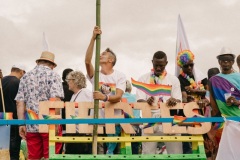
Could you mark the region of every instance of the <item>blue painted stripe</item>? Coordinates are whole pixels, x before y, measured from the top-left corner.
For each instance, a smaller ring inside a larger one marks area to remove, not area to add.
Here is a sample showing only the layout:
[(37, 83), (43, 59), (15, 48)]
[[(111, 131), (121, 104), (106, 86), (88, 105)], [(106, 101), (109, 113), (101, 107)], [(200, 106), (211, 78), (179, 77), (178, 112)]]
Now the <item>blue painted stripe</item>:
[[(173, 118), (134, 118), (128, 119), (130, 118), (125, 119), (115, 118), (111, 118), (107, 119), (63, 119), (53, 120), (55, 119), (47, 120), (0, 120), (0, 125), (14, 125), (33, 124), (106, 124), (104, 123), (110, 124), (114, 124), (112, 123), (119, 124), (120, 122), (123, 123), (161, 123), (171, 123), (173, 122)], [(222, 122), (224, 121), (222, 117), (201, 118), (196, 117), (192, 118), (188, 118), (184, 121), (187, 122)], [(240, 117), (227, 117), (228, 120), (231, 120), (240, 121)]]

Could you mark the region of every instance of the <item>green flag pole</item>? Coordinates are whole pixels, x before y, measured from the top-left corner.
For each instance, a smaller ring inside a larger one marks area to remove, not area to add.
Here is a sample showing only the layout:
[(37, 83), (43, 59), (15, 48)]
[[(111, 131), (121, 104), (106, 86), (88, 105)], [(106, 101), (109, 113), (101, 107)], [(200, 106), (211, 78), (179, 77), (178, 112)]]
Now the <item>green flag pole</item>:
[[(96, 40), (96, 50), (95, 63), (95, 67), (94, 84), (94, 90), (97, 91), (99, 90), (99, 62), (100, 56), (101, 36), (99, 35), (97, 35)], [(98, 125), (95, 124), (93, 127), (93, 133), (92, 150), (92, 154), (97, 154), (97, 145), (98, 129)], [(100, 14), (101, 0), (96, 0), (96, 26), (97, 26), (101, 27), (100, 18)], [(99, 105), (99, 100), (94, 100), (94, 119), (98, 119)]]

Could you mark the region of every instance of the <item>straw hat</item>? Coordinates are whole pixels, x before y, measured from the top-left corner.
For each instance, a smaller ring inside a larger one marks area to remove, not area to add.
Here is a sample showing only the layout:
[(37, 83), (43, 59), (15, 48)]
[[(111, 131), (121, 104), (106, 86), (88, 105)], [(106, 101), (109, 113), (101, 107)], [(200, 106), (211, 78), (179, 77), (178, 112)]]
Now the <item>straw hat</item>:
[(235, 56), (229, 48), (223, 47), (220, 52), (220, 53), (217, 57), (218, 60), (220, 57), (220, 56), (227, 55), (232, 55), (234, 59), (235, 57)]
[(38, 62), (40, 60), (46, 60), (53, 63), (56, 67), (57, 65), (54, 61), (55, 55), (52, 53), (48, 51), (43, 51), (40, 58), (35, 61)]

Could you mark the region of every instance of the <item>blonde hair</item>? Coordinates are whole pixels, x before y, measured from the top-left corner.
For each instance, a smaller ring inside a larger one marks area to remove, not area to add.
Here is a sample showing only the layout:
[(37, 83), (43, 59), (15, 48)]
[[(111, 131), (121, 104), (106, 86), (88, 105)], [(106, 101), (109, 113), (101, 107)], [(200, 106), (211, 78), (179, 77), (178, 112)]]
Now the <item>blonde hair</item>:
[(84, 74), (80, 71), (74, 71), (70, 72), (67, 76), (67, 79), (73, 79), (74, 84), (78, 86), (81, 90), (81, 88), (86, 88), (87, 84), (86, 86), (86, 78)]

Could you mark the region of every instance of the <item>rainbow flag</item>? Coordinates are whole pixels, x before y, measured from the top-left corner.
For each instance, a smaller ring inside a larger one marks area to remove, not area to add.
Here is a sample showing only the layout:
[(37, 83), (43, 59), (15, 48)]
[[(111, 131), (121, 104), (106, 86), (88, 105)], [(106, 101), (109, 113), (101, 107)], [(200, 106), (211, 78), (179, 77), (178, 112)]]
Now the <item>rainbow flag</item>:
[(172, 86), (168, 85), (151, 84), (148, 84), (136, 81), (132, 78), (131, 77), (132, 84), (133, 86), (149, 95), (150, 96), (156, 96), (160, 95), (171, 96), (171, 92)]
[(72, 119), (78, 119), (78, 117), (73, 115), (70, 115)]
[(214, 130), (222, 129), (224, 125), (224, 122), (216, 122), (213, 127)]
[(122, 114), (124, 114), (124, 118), (133, 118), (135, 117), (127, 113), (122, 110)]
[(143, 126), (142, 129), (144, 129), (155, 126), (155, 125), (159, 123), (148, 123), (148, 124)]
[(53, 117), (49, 115), (44, 115), (43, 113), (42, 117), (43, 115), (43, 119), (61, 119), (59, 118)]
[(38, 116), (33, 110), (27, 109), (27, 111), (25, 113), (25, 119), (30, 120), (35, 120), (39, 119)]
[(9, 120), (13, 119), (13, 113), (11, 112), (0, 112), (0, 119)]
[(188, 118), (186, 117), (174, 115), (173, 122), (174, 125), (179, 124), (186, 120)]

